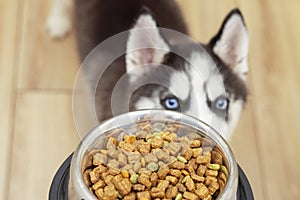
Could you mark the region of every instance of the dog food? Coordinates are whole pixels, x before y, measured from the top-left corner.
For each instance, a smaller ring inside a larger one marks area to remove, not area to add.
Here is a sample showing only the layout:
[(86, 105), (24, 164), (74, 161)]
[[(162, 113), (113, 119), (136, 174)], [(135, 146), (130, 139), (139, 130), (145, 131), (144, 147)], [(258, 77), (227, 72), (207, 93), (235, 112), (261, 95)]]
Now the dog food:
[(200, 133), (193, 129), (175, 122), (167, 124), (150, 121), (135, 124), (127, 129), (120, 129), (114, 130), (106, 134), (106, 139), (99, 141), (99, 145), (91, 150), (84, 158), (82, 165), (83, 178), (87, 187), (98, 199), (103, 200), (121, 199), (128, 200), (172, 199), (179, 200), (187, 199), (198, 200), (212, 200), (217, 198), (224, 189), (228, 178), (228, 171), (227, 162), (219, 148), (209, 139), (202, 137)]

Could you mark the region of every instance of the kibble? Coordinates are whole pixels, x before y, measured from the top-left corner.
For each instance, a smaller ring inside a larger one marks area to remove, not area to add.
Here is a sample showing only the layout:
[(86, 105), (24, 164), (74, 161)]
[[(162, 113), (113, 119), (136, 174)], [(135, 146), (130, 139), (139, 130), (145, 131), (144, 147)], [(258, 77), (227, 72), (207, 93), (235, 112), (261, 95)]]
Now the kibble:
[[(202, 138), (197, 135), (194, 137), (187, 135), (181, 137), (176, 134), (177, 131), (184, 131), (188, 134), (193, 132), (187, 127), (180, 127), (181, 125), (176, 123), (167, 125), (158, 122), (153, 124), (148, 121), (136, 125), (139, 128), (127, 134), (125, 129), (119, 129), (111, 132), (104, 148), (96, 148), (91, 151), (85, 156), (83, 164), (83, 178), (90, 191), (99, 199), (119, 199), (130, 200), (171, 199), (180, 200), (187, 199), (196, 200), (200, 199), (205, 200), (215, 200), (223, 191), (226, 185), (229, 173), (222, 152), (217, 148), (213, 142), (206, 138)], [(121, 139), (116, 136), (122, 135)]]

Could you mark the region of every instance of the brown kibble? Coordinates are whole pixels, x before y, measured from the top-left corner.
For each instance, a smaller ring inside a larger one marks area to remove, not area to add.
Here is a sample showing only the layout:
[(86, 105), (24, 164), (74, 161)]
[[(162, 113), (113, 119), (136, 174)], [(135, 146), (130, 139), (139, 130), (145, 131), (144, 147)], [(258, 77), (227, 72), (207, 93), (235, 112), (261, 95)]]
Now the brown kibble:
[(201, 200), (212, 200), (212, 196), (210, 195), (207, 196)]
[(108, 175), (104, 177), (104, 181), (106, 184), (107, 185), (112, 185), (113, 183), (114, 176), (110, 175)]
[(93, 166), (93, 154), (92, 156), (93, 151), (92, 151), (88, 153), (87, 154), (83, 159), (82, 162), (83, 167), (84, 165), (86, 170), (88, 168), (89, 168)]
[(100, 165), (96, 167), (96, 169), (95, 167), (93, 171), (99, 175), (100, 177), (100, 173), (101, 174), (107, 171), (107, 167), (103, 166), (104, 165)]
[(137, 147), (138, 151), (142, 154), (146, 154), (150, 152), (151, 148), (150, 144), (146, 142), (140, 142)]
[(164, 142), (164, 140), (160, 138), (156, 138), (156, 137), (152, 139), (151, 146), (153, 148), (161, 148), (163, 146)]
[(208, 176), (207, 176), (205, 180), (204, 184), (208, 186), (209, 185), (213, 182), (217, 182), (217, 178), (216, 177)]
[(101, 188), (95, 191), (95, 195), (100, 199), (104, 199), (104, 190)]
[(132, 189), (136, 191), (144, 191), (145, 189), (145, 185), (139, 184), (134, 184)]
[(189, 173), (195, 173), (195, 170), (192, 165), (188, 164), (187, 164), (186, 168)]
[(222, 172), (220, 172), (218, 176), (218, 180), (219, 179), (223, 181), (224, 181), (225, 184), (227, 182), (227, 178), (225, 174)]
[(96, 165), (97, 166), (101, 164), (105, 164), (103, 165), (107, 164), (108, 159), (107, 155), (105, 155), (101, 153), (95, 153), (97, 154), (93, 155), (93, 165)]
[(222, 165), (223, 161), (222, 155), (220, 153), (216, 151), (212, 151), (211, 154), (212, 159), (212, 163), (213, 163), (217, 164)]
[(199, 164), (204, 164), (205, 165), (211, 162), (211, 155), (208, 151), (207, 155), (200, 156), (196, 158), (196, 163)]
[(115, 178), (112, 180), (113, 184), (117, 183), (115, 182), (120, 182), (124, 179), (122, 175), (120, 174), (117, 175), (113, 177)]
[(99, 189), (100, 188), (102, 188), (106, 185), (104, 181), (103, 180), (99, 180), (99, 181), (95, 183), (92, 187), (95, 191)]
[(185, 168), (185, 164), (184, 163), (179, 161), (176, 161), (174, 162), (169, 165), (171, 167), (169, 168), (180, 169), (184, 169)]
[(174, 140), (177, 136), (175, 133), (170, 133), (168, 134), (162, 134), (162, 139), (163, 139), (169, 142), (173, 142)]
[(152, 186), (156, 186), (158, 182), (158, 177), (157, 173), (152, 173), (150, 177), (150, 180), (152, 184)]
[(165, 195), (167, 199), (171, 199), (176, 197), (178, 193), (178, 188), (176, 186), (172, 186), (170, 187), (166, 190), (166, 194)]
[(187, 190), (186, 189), (185, 186), (181, 183), (179, 183), (176, 185), (179, 191), (183, 193)]
[(170, 160), (170, 158), (168, 150), (164, 149), (163, 150), (161, 149), (159, 150), (155, 153), (158, 159), (164, 162), (164, 163), (168, 163)]
[(195, 189), (195, 185), (193, 179), (190, 177), (188, 177), (185, 183), (186, 188), (190, 191), (193, 192)]
[(119, 168), (119, 162), (118, 161), (114, 159), (110, 159), (108, 162), (107, 167), (110, 168)]
[(190, 160), (193, 155), (193, 150), (190, 148), (185, 148), (182, 153), (182, 155), (186, 160)]
[(114, 176), (118, 175), (119, 173), (120, 175), (120, 170), (116, 168), (111, 168), (107, 171), (110, 172), (108, 173)]
[(193, 148), (199, 148), (201, 145), (201, 141), (199, 140), (194, 140), (190, 143), (190, 147)]
[(224, 181), (219, 179), (218, 182), (220, 190), (220, 193), (222, 193), (225, 187), (225, 182)]
[(119, 151), (116, 150), (114, 146), (113, 148), (109, 149), (107, 153), (107, 157), (108, 156), (113, 159), (117, 159), (119, 154)]
[(176, 177), (177, 178), (179, 178), (181, 175), (181, 171), (177, 169), (170, 169), (169, 172), (169, 174)]
[(88, 169), (84, 171), (83, 175), (84, 183), (88, 186), (89, 186), (93, 183), (90, 181), (90, 177), (89, 173), (93, 170), (90, 169)]
[(127, 195), (123, 197), (123, 200), (135, 200), (136, 198), (136, 194), (132, 192)]
[(150, 192), (148, 191), (144, 191), (146, 192), (137, 192), (137, 199), (140, 200), (150, 200), (151, 198)]
[(123, 166), (122, 169), (129, 171), (132, 170), (133, 166), (132, 164), (127, 164)]
[(216, 182), (212, 182), (209, 186), (208, 188), (210, 195), (213, 195), (219, 188), (219, 184)]
[(111, 199), (117, 199), (117, 191), (115, 189), (114, 185), (109, 185), (105, 187), (104, 190), (104, 198)]
[(129, 152), (127, 158), (128, 159), (128, 163), (133, 164), (134, 164), (139, 161), (140, 161), (141, 157), (142, 157), (140, 153), (138, 152)]
[(195, 194), (191, 192), (184, 192), (183, 197), (190, 200), (198, 200), (198, 196)]
[(124, 142), (120, 142), (119, 147), (120, 148), (124, 150), (129, 152), (133, 152), (135, 150), (135, 146), (129, 143)]
[(130, 193), (132, 186), (132, 185), (129, 179), (123, 179), (122, 181), (115, 183), (115, 185), (117, 189), (122, 196), (124, 196)]
[(203, 149), (201, 148), (196, 148), (192, 149), (193, 153), (193, 157), (196, 158), (199, 156), (201, 156), (203, 152)]
[(189, 176), (189, 172), (185, 170), (181, 170), (182, 174), (186, 175), (184, 176)]
[(122, 169), (121, 172), (121, 176), (122, 174), (123, 178), (129, 178), (129, 173), (126, 169)]
[(148, 154), (144, 156), (146, 163), (155, 162), (155, 163), (158, 162), (158, 158), (156, 157), (155, 153), (152, 153)]
[(152, 173), (151, 171), (145, 168), (141, 168), (139, 171), (139, 174), (145, 174), (150, 177)]
[(127, 163), (127, 156), (122, 153), (119, 153), (118, 155), (118, 159), (119, 163), (121, 166), (125, 166)]
[(210, 176), (217, 177), (218, 175), (218, 171), (212, 170), (208, 170), (205, 172), (205, 176)]
[(196, 175), (198, 174), (193, 173), (189, 175), (191, 176), (191, 178), (196, 181), (199, 182), (204, 182), (205, 178), (201, 176)]
[(181, 145), (179, 143), (175, 142), (173, 142), (169, 143), (169, 144), (166, 148), (170, 153), (171, 155), (176, 156), (179, 152), (181, 149)]
[(196, 159), (194, 158), (193, 157), (190, 161), (189, 159), (188, 166), (193, 166), (191, 167), (195, 170), (197, 170), (198, 166), (197, 162), (196, 164)]
[(143, 173), (138, 177), (138, 182), (144, 185), (148, 188), (151, 187), (151, 183), (149, 179), (149, 176)]
[(158, 171), (157, 174), (160, 179), (164, 179), (169, 172), (169, 167), (167, 166), (163, 166), (165, 167), (161, 167)]
[(165, 180), (169, 181), (172, 185), (176, 185), (178, 181), (178, 179), (176, 177), (172, 176), (167, 176), (166, 175)]
[(157, 188), (158, 188), (164, 192), (168, 187), (169, 185), (169, 181), (165, 180), (160, 180), (157, 186)]
[(197, 175), (202, 176), (204, 176), (205, 172), (207, 168), (207, 166), (203, 165), (199, 165), (197, 171)]
[(200, 184), (199, 187), (196, 188), (195, 192), (200, 199), (202, 199), (206, 197), (208, 194), (209, 196), (209, 191), (207, 187), (203, 184)]
[(165, 196), (165, 192), (158, 188), (152, 188), (151, 191), (151, 196), (152, 198), (156, 198), (163, 199)]
[(125, 135), (124, 137), (124, 141), (125, 143), (134, 144), (135, 141), (136, 143), (136, 137), (132, 135)]
[(95, 170), (89, 172), (90, 181), (93, 183), (94, 183), (98, 182), (100, 178), (100, 174), (96, 173), (95, 174)]

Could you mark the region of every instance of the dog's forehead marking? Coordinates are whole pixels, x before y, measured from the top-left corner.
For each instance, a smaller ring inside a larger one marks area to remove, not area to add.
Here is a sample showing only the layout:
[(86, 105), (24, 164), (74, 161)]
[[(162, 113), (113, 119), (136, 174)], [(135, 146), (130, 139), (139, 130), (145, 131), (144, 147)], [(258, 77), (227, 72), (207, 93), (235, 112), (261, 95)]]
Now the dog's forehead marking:
[(184, 101), (188, 99), (191, 87), (188, 75), (183, 71), (177, 71), (173, 73), (172, 73), (170, 77), (170, 91), (174, 93), (174, 95)]
[(198, 90), (201, 88), (206, 88), (206, 93), (210, 100), (213, 100), (222, 95), (225, 95), (226, 93), (225, 87), (222, 75), (220, 73), (216, 65), (208, 54), (204, 52), (192, 52), (190, 56), (190, 64), (187, 66), (191, 79), (193, 90)]

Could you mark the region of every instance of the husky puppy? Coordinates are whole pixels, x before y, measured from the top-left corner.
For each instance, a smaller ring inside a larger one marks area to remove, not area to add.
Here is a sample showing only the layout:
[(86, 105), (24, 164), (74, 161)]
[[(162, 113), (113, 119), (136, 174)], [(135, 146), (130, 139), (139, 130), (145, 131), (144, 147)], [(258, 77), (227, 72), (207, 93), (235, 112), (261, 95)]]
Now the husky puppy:
[[(247, 98), (246, 77), (248, 70), (248, 35), (242, 14), (238, 9), (234, 9), (228, 14), (216, 35), (207, 43), (201, 44), (202, 50), (196, 49), (191, 45), (183, 41), (166, 38), (159, 28), (160, 27), (174, 30), (187, 35), (189, 34), (188, 28), (178, 6), (174, 0), (162, 0), (158, 1), (150, 0), (75, 0), (74, 4), (68, 0), (56, 0), (47, 24), (50, 35), (54, 37), (61, 37), (69, 31), (71, 24), (69, 8), (74, 7), (76, 33), (80, 58), (83, 61), (93, 48), (110, 37), (123, 31), (130, 30), (124, 42), (119, 44), (118, 48), (133, 49), (143, 44), (156, 48), (139, 49), (133, 52), (128, 51), (113, 62), (98, 82), (95, 98), (95, 106), (99, 122), (114, 115), (111, 110), (113, 91), (121, 77), (126, 74), (130, 77), (125, 83), (121, 93), (116, 95), (119, 100), (129, 98), (129, 110), (146, 109), (162, 109), (179, 111), (195, 117), (211, 125), (211, 118), (224, 120), (220, 133), (227, 139), (231, 137)], [(153, 83), (149, 83), (137, 88), (133, 93), (128, 93), (128, 88), (134, 87), (146, 79), (160, 76), (158, 72), (164, 66), (174, 69), (175, 73), (171, 72), (163, 76), (163, 85)], [(94, 71), (104, 66), (96, 62), (95, 66), (86, 69), (85, 74), (91, 82), (100, 79), (94, 76)], [(214, 80), (221, 78), (225, 92), (210, 92), (208, 88), (213, 89), (217, 87)], [(197, 77), (195, 67), (205, 71), (209, 74), (202, 79)], [(133, 30), (152, 27), (152, 32), (141, 34)], [(176, 48), (184, 52), (185, 59), (173, 53)], [(186, 80), (190, 84), (181, 84), (178, 80), (178, 74)], [(218, 73), (212, 69), (216, 66)], [(121, 108), (119, 112), (127, 112)], [(192, 61), (194, 68), (188, 60)], [(144, 68), (147, 70), (139, 70)]]

